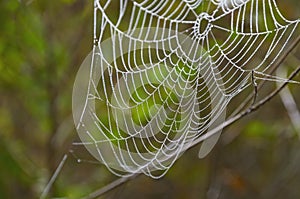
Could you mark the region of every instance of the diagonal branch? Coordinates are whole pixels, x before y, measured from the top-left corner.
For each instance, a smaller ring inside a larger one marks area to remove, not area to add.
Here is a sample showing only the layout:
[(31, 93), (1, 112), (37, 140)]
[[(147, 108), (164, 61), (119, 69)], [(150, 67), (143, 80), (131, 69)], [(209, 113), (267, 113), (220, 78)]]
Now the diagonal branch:
[(135, 174), (129, 177), (125, 177), (119, 178), (111, 183), (91, 193), (87, 196), (86, 196), (81, 199), (92, 199), (100, 196), (120, 186), (130, 180), (135, 178), (141, 174), (139, 173), (137, 174)]
[[(247, 115), (257, 110), (276, 96), (282, 89), (286, 87), (290, 80), (292, 80), (300, 71), (300, 66), (298, 66), (298, 68), (292, 72), (286, 81), (280, 86), (267, 96), (258, 102), (249, 107), (248, 109), (240, 113), (224, 122), (220, 125), (208, 132), (203, 136), (200, 137), (196, 140), (189, 146), (185, 149), (188, 149), (198, 144), (202, 141), (208, 138), (223, 129), (231, 125), (237, 121), (241, 119)], [(130, 177), (126, 177), (120, 178), (101, 188), (97, 190), (85, 197), (82, 198), (86, 199), (90, 199), (95, 198), (101, 196), (110, 191), (118, 187), (132, 179), (133, 179), (141, 174), (141, 172)]]
[[(300, 42), (300, 34), (283, 53), (278, 59), (272, 66), (268, 74), (273, 74), (278, 68), (286, 59), (291, 52), (295, 49)], [(249, 95), (244, 101), (232, 114), (232, 116), (237, 114), (243, 110), (246, 106), (246, 105), (250, 103), (250, 102), (254, 97), (255, 93), (253, 93)], [(258, 90), (262, 88), (266, 81), (264, 79), (257, 87), (256, 89)]]

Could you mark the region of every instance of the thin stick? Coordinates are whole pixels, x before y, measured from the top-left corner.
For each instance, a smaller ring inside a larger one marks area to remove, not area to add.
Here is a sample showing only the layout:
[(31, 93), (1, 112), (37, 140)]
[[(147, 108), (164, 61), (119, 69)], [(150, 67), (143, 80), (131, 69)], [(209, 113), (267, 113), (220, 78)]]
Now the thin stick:
[(255, 104), (258, 93), (258, 90), (256, 80), (254, 74), (254, 70), (252, 70), (251, 74), (251, 78), (253, 86), (254, 91), (253, 96), (253, 100), (251, 106)]
[(229, 126), (235, 122), (239, 120), (245, 116), (257, 110), (258, 109), (273, 98), (274, 97), (289, 83), (289, 80), (293, 79), (300, 71), (300, 65), (297, 69), (292, 72), (287, 80), (279, 87), (267, 96), (258, 102), (251, 106), (249, 108), (233, 117), (232, 117), (220, 125), (210, 131), (206, 134), (200, 137), (192, 143), (192, 145), (188, 148), (190, 148), (196, 145), (200, 142), (206, 139), (224, 128)]
[(121, 185), (125, 183), (131, 179), (133, 179), (139, 175), (141, 174), (139, 173), (137, 174), (135, 174), (129, 177), (118, 178), (118, 179), (107, 185), (93, 192), (87, 196), (86, 196), (81, 199), (92, 199), (100, 196), (106, 193), (111, 190), (112, 190)]
[(52, 176), (50, 180), (44, 189), (40, 197), (40, 199), (45, 199), (48, 194), (49, 191), (57, 177), (60, 172), (61, 171), (64, 164), (68, 156), (66, 153), (63, 157), (62, 161), (60, 163)]
[[(289, 80), (293, 79), (300, 71), (300, 66), (295, 70), (293, 71), (289, 77), (286, 82), (285, 82), (279, 87), (270, 94), (263, 99), (249, 107), (248, 109), (233, 117), (224, 122), (220, 125), (210, 131), (203, 136), (200, 137), (185, 149), (193, 148), (192, 147), (198, 144), (202, 141), (213, 135), (220, 130), (221, 130), (231, 125), (245, 116), (257, 110), (272, 99), (273, 98), (289, 83)], [(101, 188), (88, 195), (87, 197), (84, 197), (84, 199), (90, 199), (98, 197), (114, 189), (132, 179), (140, 175), (140, 173), (129, 177), (120, 178)]]
[(289, 82), (291, 80), (300, 72), (300, 66), (298, 66), (298, 68), (292, 72), (287, 80), (288, 81), (286, 81), (279, 87), (270, 94), (253, 106), (249, 108), (253, 109), (253, 111), (256, 110), (267, 102), (269, 101), (283, 89)]
[[(300, 34), (291, 44), (287, 49), (278, 59), (272, 66), (271, 70), (270, 70), (269, 74), (273, 74), (278, 68), (286, 59), (291, 52), (295, 49), (300, 42)], [(244, 109), (247, 104), (249, 104), (250, 100), (254, 98), (253, 97), (254, 93), (253, 93), (247, 97), (244, 101), (231, 115), (231, 116), (235, 115), (241, 111), (243, 109)], [(257, 87), (257, 90), (261, 89), (261, 88), (265, 83), (267, 81), (263, 80)]]
[[(281, 91), (280, 94), (281, 100), (285, 107), (292, 123), (295, 129), (298, 134), (298, 138), (300, 139), (300, 122), (299, 124), (300, 118), (300, 113), (298, 109), (297, 105), (293, 96), (289, 88), (287, 87)], [(283, 76), (283, 75), (286, 76), (287, 70), (284, 68), (280, 69), (282, 70), (277, 70), (277, 73)]]

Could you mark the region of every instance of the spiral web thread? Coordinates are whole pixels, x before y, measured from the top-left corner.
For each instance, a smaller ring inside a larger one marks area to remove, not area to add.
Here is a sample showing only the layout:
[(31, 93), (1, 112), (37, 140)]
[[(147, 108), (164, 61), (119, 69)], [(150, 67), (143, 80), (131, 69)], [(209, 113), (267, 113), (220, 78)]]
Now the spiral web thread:
[[(254, 83), (252, 79), (284, 82), (285, 79), (269, 75), (268, 72), (275, 61), (292, 39), (300, 20), (287, 20), (280, 12), (275, 0), (188, 0), (176, 1), (172, 0), (118, 1), (106, 1), (96, 0), (94, 12), (94, 49), (83, 65), (75, 83), (73, 97), (73, 106), (74, 118), (82, 143), (95, 158), (105, 164), (110, 171), (119, 176), (126, 176), (138, 173), (143, 173), (154, 178), (162, 177), (178, 158), (191, 144), (195, 140), (205, 136), (208, 131), (225, 120), (226, 107), (232, 98)], [(198, 156), (203, 157), (210, 151), (217, 141), (221, 131), (210, 137), (204, 139)]]

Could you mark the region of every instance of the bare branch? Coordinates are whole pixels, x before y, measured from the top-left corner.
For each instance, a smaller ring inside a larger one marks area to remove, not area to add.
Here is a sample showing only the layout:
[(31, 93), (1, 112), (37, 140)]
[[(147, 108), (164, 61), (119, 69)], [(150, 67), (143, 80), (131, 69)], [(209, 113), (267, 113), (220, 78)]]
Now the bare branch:
[(257, 96), (258, 94), (257, 95), (258, 91), (257, 84), (254, 74), (254, 70), (252, 70), (251, 74), (251, 78), (253, 86), (254, 91), (253, 96), (253, 100), (251, 105), (255, 105), (254, 104), (256, 101)]
[[(285, 87), (280, 94), (281, 100), (285, 107), (292, 123), (295, 129), (298, 134), (298, 138), (300, 139), (300, 122), (299, 124), (300, 118), (300, 113), (299, 111), (296, 103), (291, 92), (288, 87)], [(279, 68), (276, 72), (282, 76), (286, 76), (287, 72), (287, 69), (285, 68)]]
[[(187, 149), (188, 149), (198, 144), (202, 141), (213, 135), (220, 130), (221, 130), (231, 125), (235, 122), (241, 119), (245, 116), (257, 110), (272, 99), (273, 98), (289, 83), (289, 80), (293, 79), (300, 71), (300, 65), (298, 68), (291, 73), (287, 81), (285, 82), (275, 90), (263, 99), (249, 107), (248, 109), (229, 119), (210, 131), (193, 142)], [(102, 188), (101, 188), (90, 194), (86, 197), (83, 198), (86, 199), (90, 199), (98, 197), (114, 189), (132, 179), (140, 175), (140, 173), (134, 175), (130, 177), (126, 177), (120, 178), (116, 180)]]
[(100, 196), (114, 189), (130, 180), (135, 178), (139, 175), (141, 174), (135, 174), (129, 177), (118, 178), (118, 179), (107, 185), (93, 192), (87, 196), (82, 198), (83, 199), (92, 199)]
[[(300, 34), (287, 49), (287, 50), (283, 52), (283, 53), (278, 59), (272, 66), (270, 72), (267, 74), (273, 74), (278, 68), (286, 59), (291, 52), (295, 49), (300, 42)], [(254, 97), (255, 93), (251, 93), (253, 94), (250, 94), (238, 108), (231, 114), (232, 116), (237, 114), (242, 111), (251, 100), (255, 98)], [(257, 90), (260, 90), (265, 83), (266, 81), (264, 80), (257, 86)]]
[(52, 186), (58, 175), (62, 169), (62, 168), (64, 164), (67, 159), (68, 155), (66, 153), (63, 157), (62, 161), (60, 163), (52, 176), (50, 180), (44, 189), (40, 197), (40, 199), (42, 199), (46, 198), (46, 197), (48, 194)]

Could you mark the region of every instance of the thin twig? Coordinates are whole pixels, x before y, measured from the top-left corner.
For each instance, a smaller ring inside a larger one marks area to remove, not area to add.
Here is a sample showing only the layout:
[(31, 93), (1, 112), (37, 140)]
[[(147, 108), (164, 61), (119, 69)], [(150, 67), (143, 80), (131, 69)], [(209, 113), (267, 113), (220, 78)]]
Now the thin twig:
[(46, 198), (47, 195), (49, 191), (57, 177), (60, 172), (61, 171), (64, 164), (68, 156), (66, 153), (63, 157), (62, 161), (60, 163), (52, 176), (50, 180), (44, 189), (40, 197), (40, 199), (42, 199)]
[(298, 68), (292, 72), (287, 80), (288, 81), (286, 81), (279, 87), (270, 94), (253, 106), (249, 108), (253, 109), (251, 110), (253, 111), (257, 110), (259, 108), (267, 102), (269, 101), (283, 89), (289, 82), (291, 80), (300, 72), (300, 66), (298, 66)]
[[(291, 92), (289, 88), (287, 87), (285, 87), (280, 94), (281, 100), (286, 109), (292, 123), (295, 129), (298, 134), (298, 138), (300, 139), (300, 122), (299, 124), (300, 118), (300, 113), (298, 109), (297, 105)], [(286, 76), (287, 72), (287, 69), (283, 68), (279, 68), (277, 71), (278, 74)]]
[(244, 111), (241, 112), (233, 117), (232, 117), (220, 125), (208, 132), (204, 135), (195, 140), (189, 148), (196, 145), (200, 142), (208, 138), (224, 128), (229, 126), (235, 122), (239, 120), (245, 116), (257, 110), (258, 109), (273, 98), (274, 97), (289, 83), (289, 80), (293, 79), (300, 71), (300, 65), (297, 69), (292, 72), (287, 80), (279, 87), (267, 96)]
[[(248, 109), (229, 119), (199, 138), (186, 148), (186, 150), (196, 145), (223, 129), (231, 125), (235, 122), (241, 119), (245, 116), (257, 110), (272, 99), (273, 98), (289, 83), (289, 80), (293, 79), (300, 71), (300, 66), (295, 70), (293, 71), (289, 77), (286, 82), (285, 82), (279, 87), (267, 96), (258, 102), (249, 107)], [(114, 189), (132, 179), (140, 175), (140, 173), (129, 177), (120, 178), (112, 182), (104, 187), (97, 190), (90, 194), (86, 197), (83, 198), (85, 199), (90, 199), (98, 197)]]
[[(269, 74), (273, 74), (278, 68), (286, 59), (291, 52), (295, 49), (300, 42), (300, 34), (289, 46), (286, 51), (284, 51), (280, 57), (278, 59), (272, 66), (270, 72), (269, 70)], [(251, 100), (252, 99), (254, 98), (254, 93), (253, 93), (249, 95), (244, 101), (231, 115), (232, 116), (237, 114), (242, 111)], [(257, 86), (257, 90), (260, 90), (265, 83), (267, 81), (263, 80), (262, 80), (260, 84)]]
[(251, 106), (255, 104), (258, 93), (257, 83), (254, 75), (254, 70), (252, 70), (251, 74), (251, 78), (253, 86), (254, 92), (253, 94), (253, 98)]
[(87, 196), (86, 196), (81, 199), (92, 199), (100, 196), (106, 193), (111, 190), (112, 190), (125, 183), (131, 179), (133, 179), (137, 177), (137, 176), (141, 174), (140, 173), (136, 174), (135, 174), (129, 177), (118, 178), (118, 179), (107, 185), (93, 192)]

